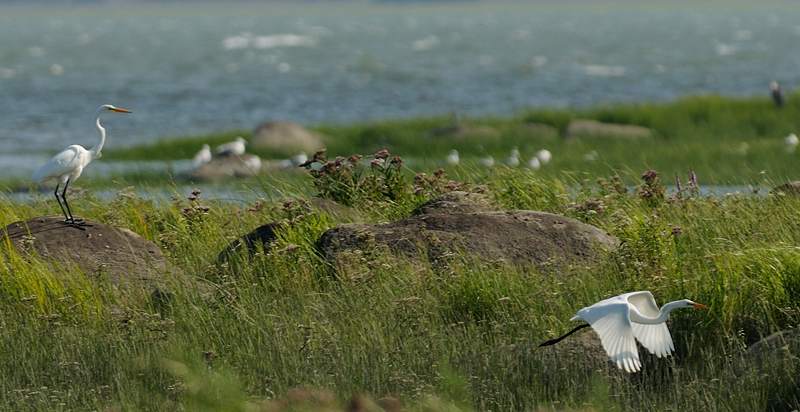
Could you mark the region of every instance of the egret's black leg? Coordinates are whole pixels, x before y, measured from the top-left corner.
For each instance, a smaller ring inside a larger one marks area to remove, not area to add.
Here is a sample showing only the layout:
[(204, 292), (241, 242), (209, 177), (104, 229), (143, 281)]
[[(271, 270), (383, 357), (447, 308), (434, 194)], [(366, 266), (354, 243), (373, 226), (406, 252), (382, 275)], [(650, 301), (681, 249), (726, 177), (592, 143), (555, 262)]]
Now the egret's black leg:
[(588, 323), (587, 324), (583, 324), (576, 327), (570, 331), (563, 335), (557, 338), (546, 341), (539, 345), (539, 347), (553, 345), (559, 342), (567, 337), (583, 328), (590, 326)]
[(58, 191), (60, 184), (61, 183), (58, 183), (55, 189), (54, 194), (55, 198), (56, 198), (63, 215), (65, 216), (65, 222), (69, 222), (69, 217), (63, 206), (59, 197), (59, 193)]
[(74, 224), (78, 224), (78, 223), (82, 222), (82, 219), (75, 219), (73, 214), (72, 213), (66, 197), (67, 190), (70, 182), (70, 178), (66, 182), (61, 195), (62, 198), (66, 207), (67, 211), (69, 215), (69, 221)]

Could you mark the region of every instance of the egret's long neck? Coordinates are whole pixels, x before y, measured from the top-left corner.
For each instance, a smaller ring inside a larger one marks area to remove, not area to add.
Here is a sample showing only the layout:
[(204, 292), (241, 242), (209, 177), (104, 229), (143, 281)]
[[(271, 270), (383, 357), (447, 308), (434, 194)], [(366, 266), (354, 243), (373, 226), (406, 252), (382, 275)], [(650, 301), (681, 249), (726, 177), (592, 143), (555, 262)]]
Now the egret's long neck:
[(674, 301), (666, 304), (661, 307), (660, 311), (658, 316), (653, 318), (645, 316), (635, 311), (632, 311), (631, 316), (631, 321), (642, 324), (659, 324), (665, 322), (669, 317), (670, 312), (676, 309), (681, 307), (681, 301)]
[(101, 110), (98, 111), (96, 119), (96, 127), (100, 135), (100, 139), (99, 143), (90, 150), (94, 158), (98, 158), (105, 143), (106, 137), (106, 129), (101, 125), (100, 120), (100, 116)]

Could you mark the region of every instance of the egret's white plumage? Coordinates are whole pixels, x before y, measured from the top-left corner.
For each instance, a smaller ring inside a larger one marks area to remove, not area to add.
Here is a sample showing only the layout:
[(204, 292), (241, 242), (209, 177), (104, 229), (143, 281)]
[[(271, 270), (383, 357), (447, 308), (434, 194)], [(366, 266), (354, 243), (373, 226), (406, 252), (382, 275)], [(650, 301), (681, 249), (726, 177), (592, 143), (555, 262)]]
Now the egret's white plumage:
[(215, 148), (215, 152), (220, 156), (240, 156), (245, 154), (246, 141), (243, 137), (239, 136), (233, 141), (225, 143), (220, 145)]
[(552, 157), (552, 155), (550, 151), (546, 149), (540, 149), (536, 154), (536, 156), (540, 161), (542, 165), (548, 164)]
[(451, 149), (446, 158), (447, 165), (448, 164), (454, 166), (459, 164), (460, 162), (460, 157), (459, 152), (455, 149)]
[[(641, 370), (641, 365), (636, 344), (636, 340), (651, 353), (660, 358), (670, 355), (674, 350), (673, 342), (666, 323), (669, 317), (670, 312), (676, 309), (692, 307), (698, 309), (706, 307), (687, 299), (667, 303), (660, 310), (649, 290), (621, 294), (580, 309), (571, 320), (582, 320), (588, 323), (600, 338), (602, 346), (613, 363), (627, 372), (635, 372)], [(544, 345), (554, 344), (580, 328), (579, 327), (560, 338), (546, 342)]]
[(204, 144), (199, 152), (198, 151), (194, 157), (192, 162), (192, 166), (196, 169), (212, 160), (212, 155), (208, 144)]
[[(76, 223), (66, 199), (66, 193), (68, 185), (80, 177), (85, 167), (95, 159), (101, 158), (102, 150), (106, 140), (106, 131), (100, 122), (100, 115), (107, 111), (122, 113), (132, 113), (128, 110), (116, 107), (108, 104), (97, 107), (95, 124), (101, 137), (97, 145), (88, 150), (79, 145), (71, 145), (55, 155), (33, 173), (32, 178), (36, 183), (42, 183), (52, 180), (57, 180), (55, 195), (64, 214), (67, 222)], [(65, 186), (59, 199), (58, 189), (61, 185)], [(60, 203), (63, 198), (64, 206)]]

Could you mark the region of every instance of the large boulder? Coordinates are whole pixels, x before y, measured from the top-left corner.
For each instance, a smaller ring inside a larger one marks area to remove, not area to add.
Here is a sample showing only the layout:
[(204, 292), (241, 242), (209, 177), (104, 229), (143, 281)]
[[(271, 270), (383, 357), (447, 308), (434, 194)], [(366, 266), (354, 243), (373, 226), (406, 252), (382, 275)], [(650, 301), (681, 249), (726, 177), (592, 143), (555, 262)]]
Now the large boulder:
[(770, 191), (771, 193), (781, 195), (792, 196), (796, 196), (800, 195), (800, 181), (792, 181), (787, 183), (777, 186)]
[(778, 410), (782, 411), (797, 410), (800, 406), (800, 329), (791, 329), (775, 333), (755, 343), (748, 348), (741, 366), (740, 374), (754, 378), (768, 393), (767, 406), (765, 410)]
[(109, 226), (98, 222), (89, 221), (86, 226), (78, 227), (65, 224), (62, 217), (50, 217), (37, 218), (13, 223), (4, 228), (2, 236), (7, 237), (15, 249), (23, 255), (32, 254), (55, 264), (75, 264), (89, 276), (106, 279), (116, 285), (125, 284), (138, 284), (146, 286), (161, 287), (159, 281), (167, 269), (166, 261), (158, 246), (127, 229)]
[(420, 208), (414, 216), (394, 222), (379, 224), (346, 224), (327, 230), (318, 240), (317, 245), (323, 257), (336, 267), (346, 271), (353, 258), (362, 259), (366, 256), (396, 256), (414, 260), (426, 260), (435, 266), (447, 262), (449, 258), (462, 254), (467, 257), (516, 265), (535, 265), (541, 269), (588, 264), (596, 260), (601, 253), (615, 249), (618, 243), (617, 239), (598, 228), (563, 216), (542, 212), (521, 210), (515, 211), (489, 211), (486, 204), (472, 205), (458, 205), (458, 201), (445, 197), (446, 200), (436, 200)]
[(571, 121), (567, 128), (566, 137), (571, 138), (611, 138), (638, 139), (651, 137), (653, 133), (651, 129), (642, 126), (619, 124), (604, 123), (593, 120), (579, 119)]
[(257, 176), (262, 171), (262, 161), (258, 156), (250, 154), (246, 154), (239, 156), (231, 155), (227, 156), (217, 157), (195, 169), (189, 175), (190, 179), (198, 181), (213, 181), (237, 177), (237, 178)]
[(251, 145), (257, 149), (265, 149), (291, 153), (291, 152), (300, 151), (312, 153), (324, 147), (324, 144), (322, 136), (295, 123), (289, 122), (274, 121), (261, 124), (257, 127), (251, 140)]

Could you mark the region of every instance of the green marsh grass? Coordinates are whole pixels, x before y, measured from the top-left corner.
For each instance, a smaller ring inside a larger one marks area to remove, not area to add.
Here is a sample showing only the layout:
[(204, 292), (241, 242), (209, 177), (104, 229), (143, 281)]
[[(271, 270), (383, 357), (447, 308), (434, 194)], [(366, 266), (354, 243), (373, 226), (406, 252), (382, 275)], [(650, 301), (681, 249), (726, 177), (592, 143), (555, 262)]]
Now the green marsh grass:
[[(447, 268), (387, 259), (375, 265), (352, 261), (360, 276), (341, 276), (320, 258), (313, 242), (325, 230), (343, 222), (382, 222), (406, 215), (427, 198), (408, 193), (388, 201), (378, 196), (353, 204), (353, 214), (343, 215), (268, 197), (246, 202), (219, 201), (176, 192), (174, 201), (146, 200), (126, 191), (109, 201), (82, 194), (77, 203), (81, 216), (128, 228), (157, 243), (180, 274), (164, 274), (173, 298), (166, 307), (127, 297), (126, 291), (84, 282), (75, 268), (52, 268), (37, 261), (27, 262), (3, 245), (0, 286), (0, 410), (291, 410), (345, 409), (355, 393), (375, 401), (388, 395), (400, 399), (409, 410), (712, 410), (729, 411), (798, 408), (796, 362), (783, 363), (780, 368), (760, 369), (742, 359), (746, 347), (764, 336), (800, 325), (800, 224), (796, 218), (800, 200), (781, 196), (674, 197), (671, 191), (664, 200), (649, 204), (610, 177), (599, 182), (568, 174), (557, 179), (526, 171), (499, 169), (491, 173), (465, 168), (450, 174), (486, 191), (502, 208), (546, 210), (593, 223), (620, 238), (622, 247), (596, 264), (543, 273), (532, 267), (514, 267), (457, 256)], [(660, 303), (685, 297), (710, 305), (710, 310), (675, 312), (670, 325), (677, 350), (675, 358), (655, 359), (641, 349), (646, 370), (631, 377), (607, 365), (596, 369), (537, 349), (538, 343), (573, 327), (568, 319), (581, 307), (611, 295), (639, 289), (651, 289)], [(216, 264), (217, 254), (233, 239), (266, 222), (284, 221), (275, 246), (250, 258), (238, 256), (226, 264)], [(0, 198), (0, 222), (4, 225), (23, 218), (58, 212), (47, 196), (26, 204)], [(308, 179), (287, 184), (265, 179), (264, 192), (277, 186), (288, 199), (316, 191)]]

